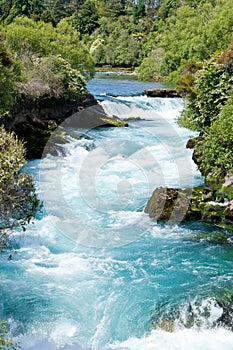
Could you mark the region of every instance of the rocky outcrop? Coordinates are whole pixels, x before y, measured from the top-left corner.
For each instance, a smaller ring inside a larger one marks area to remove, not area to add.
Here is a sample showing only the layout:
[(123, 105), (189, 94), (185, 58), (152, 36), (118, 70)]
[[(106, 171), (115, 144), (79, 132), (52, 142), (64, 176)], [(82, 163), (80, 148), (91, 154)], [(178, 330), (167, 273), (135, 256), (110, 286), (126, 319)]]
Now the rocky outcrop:
[(189, 191), (178, 189), (164, 187), (160, 187), (155, 189), (145, 208), (145, 212), (149, 214), (150, 217), (159, 221), (169, 221), (178, 222), (188, 219), (186, 218), (189, 207), (190, 201), (188, 193)]
[(220, 190), (216, 191), (214, 187), (206, 186), (192, 189), (186, 189), (184, 190), (164, 187), (156, 188), (146, 206), (145, 211), (153, 220), (168, 222), (201, 221), (222, 226), (233, 230), (233, 188), (233, 184), (227, 186), (223, 186)]
[[(42, 98), (31, 100), (26, 98), (15, 104), (10, 114), (1, 118), (0, 119), (0, 124), (4, 124), (6, 130), (15, 132), (19, 138), (25, 141), (25, 145), (27, 152), (27, 157), (30, 159), (40, 158), (43, 152), (45, 146), (49, 138), (58, 125), (67, 121), (67, 126), (71, 127), (90, 128), (116, 126), (127, 126), (127, 124), (116, 117), (109, 118), (92, 94), (88, 94), (80, 98)], [(64, 140), (61, 136), (57, 142), (64, 142)]]
[(149, 97), (153, 97), (168, 98), (174, 98), (181, 97), (180, 93), (176, 90), (175, 89), (161, 88), (155, 88), (153, 89), (148, 89), (144, 91), (144, 94)]

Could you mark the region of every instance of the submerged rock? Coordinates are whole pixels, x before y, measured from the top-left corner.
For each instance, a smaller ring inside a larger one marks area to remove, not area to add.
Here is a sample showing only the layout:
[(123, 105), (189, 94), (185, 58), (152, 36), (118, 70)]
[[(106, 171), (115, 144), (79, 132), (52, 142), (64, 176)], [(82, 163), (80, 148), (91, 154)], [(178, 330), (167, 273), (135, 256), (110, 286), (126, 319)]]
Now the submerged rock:
[(143, 93), (149, 97), (169, 98), (174, 98), (181, 97), (180, 93), (176, 90), (175, 89), (163, 88), (155, 88), (153, 89), (148, 89), (144, 91), (145, 92)]
[(227, 294), (224, 290), (221, 296), (219, 292), (211, 296), (210, 298), (201, 300), (202, 299), (197, 298), (193, 300), (179, 304), (170, 304), (167, 302), (165, 310), (163, 305), (157, 305), (155, 309), (154, 314), (151, 319), (151, 328), (156, 329), (160, 328), (168, 332), (172, 332), (176, 329), (185, 328), (189, 329), (192, 328), (196, 329), (201, 328), (204, 326), (213, 329), (217, 326), (223, 327), (233, 331), (233, 302), (232, 291)]

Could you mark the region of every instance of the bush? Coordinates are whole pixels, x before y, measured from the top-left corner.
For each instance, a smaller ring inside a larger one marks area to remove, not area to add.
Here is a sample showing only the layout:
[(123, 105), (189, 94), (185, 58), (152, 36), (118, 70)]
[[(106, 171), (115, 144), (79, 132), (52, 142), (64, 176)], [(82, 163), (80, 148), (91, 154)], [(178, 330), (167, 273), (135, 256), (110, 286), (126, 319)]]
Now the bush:
[(0, 320), (0, 349), (3, 350), (14, 350), (21, 349), (21, 348), (18, 343), (14, 343), (12, 339), (8, 336), (7, 331), (6, 324), (5, 322)]
[(18, 227), (25, 229), (25, 225), (30, 222), (33, 217), (35, 217), (39, 204), (39, 202), (36, 195), (32, 177), (25, 172), (21, 172), (22, 168), (25, 163), (23, 144), (18, 139), (13, 132), (9, 133), (1, 126), (0, 129), (0, 252), (4, 251), (8, 246), (8, 238), (13, 228)]
[(32, 59), (33, 64), (32, 68), (27, 72), (27, 82), (20, 85), (20, 90), (27, 96), (33, 99), (36, 99), (42, 97), (54, 97), (58, 98), (61, 97), (65, 98), (72, 97), (80, 97), (87, 93), (86, 88), (86, 80), (82, 74), (78, 70), (71, 67), (71, 64), (60, 56), (48, 56), (50, 57), (34, 58)]
[(197, 72), (192, 95), (190, 95), (185, 109), (178, 123), (184, 126), (191, 126), (192, 129), (200, 131), (210, 126), (218, 116), (222, 108), (232, 94), (232, 85), (233, 79), (227, 68), (218, 63), (218, 58), (214, 57), (204, 65), (202, 69)]
[(206, 174), (212, 173), (217, 174), (224, 174), (233, 172), (233, 98), (228, 100), (226, 104), (222, 109), (218, 117), (209, 128), (207, 133), (203, 135), (203, 139), (198, 145), (199, 149), (201, 149), (202, 153), (202, 161), (200, 167), (203, 173)]

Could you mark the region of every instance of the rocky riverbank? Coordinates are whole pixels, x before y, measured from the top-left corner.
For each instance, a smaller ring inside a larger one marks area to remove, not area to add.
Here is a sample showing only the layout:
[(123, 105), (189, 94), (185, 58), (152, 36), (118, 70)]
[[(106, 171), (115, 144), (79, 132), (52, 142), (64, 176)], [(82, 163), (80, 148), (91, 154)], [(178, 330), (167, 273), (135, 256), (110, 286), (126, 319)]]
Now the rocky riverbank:
[[(162, 187), (156, 188), (153, 193), (146, 206), (145, 211), (153, 219), (158, 221), (171, 222), (200, 221), (221, 226), (228, 229), (233, 230), (233, 174), (219, 175), (218, 177), (211, 174), (211, 176), (205, 176), (205, 184), (201, 187), (190, 189), (182, 189)], [(193, 158), (200, 169), (201, 167), (201, 160), (199, 156), (196, 155), (200, 153), (198, 147), (198, 138), (188, 141), (187, 146), (189, 148), (194, 148), (194, 153)]]
[(160, 221), (178, 222), (191, 221), (201, 221), (222, 226), (233, 230), (233, 182), (230, 182), (229, 186), (224, 184), (217, 190), (213, 187), (206, 185), (205, 186), (192, 189), (186, 189), (184, 190), (180, 189), (163, 187), (157, 188), (154, 191), (146, 206), (145, 211), (153, 219)]
[[(67, 120), (72, 116), (72, 125), (68, 125), (71, 127), (87, 128), (106, 127), (113, 127), (126, 126), (128, 124), (116, 117), (110, 118), (98, 103), (92, 94), (87, 94), (79, 98), (57, 98), (53, 97), (47, 98), (42, 98), (33, 99), (25, 98), (14, 105), (10, 113), (0, 118), (0, 124), (3, 124), (8, 131), (14, 131), (20, 139), (24, 140), (27, 153), (27, 158), (32, 159), (40, 158), (43, 152), (45, 145), (55, 129), (62, 123)], [(62, 136), (57, 142), (65, 142)]]

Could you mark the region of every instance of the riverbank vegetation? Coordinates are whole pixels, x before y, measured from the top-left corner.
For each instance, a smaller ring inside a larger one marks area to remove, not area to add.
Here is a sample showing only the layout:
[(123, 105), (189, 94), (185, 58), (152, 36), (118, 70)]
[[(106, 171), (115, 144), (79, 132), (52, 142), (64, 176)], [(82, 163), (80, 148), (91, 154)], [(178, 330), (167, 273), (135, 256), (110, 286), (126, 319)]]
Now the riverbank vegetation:
[(23, 144), (16, 136), (13, 132), (6, 132), (2, 125), (0, 128), (0, 253), (3, 252), (10, 247), (9, 240), (9, 236), (14, 228), (21, 228), (25, 231), (25, 225), (31, 221), (35, 216), (39, 205), (39, 201), (36, 195), (32, 176), (25, 172), (21, 173), (21, 170), (25, 163), (25, 152)]

